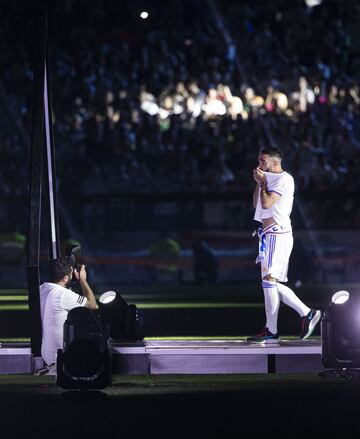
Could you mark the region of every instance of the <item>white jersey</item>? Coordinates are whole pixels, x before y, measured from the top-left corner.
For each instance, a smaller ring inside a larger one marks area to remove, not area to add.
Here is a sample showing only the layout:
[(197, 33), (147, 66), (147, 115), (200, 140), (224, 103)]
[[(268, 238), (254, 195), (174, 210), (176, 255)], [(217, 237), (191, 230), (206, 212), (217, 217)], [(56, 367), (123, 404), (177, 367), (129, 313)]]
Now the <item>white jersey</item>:
[(87, 298), (79, 295), (68, 289), (57, 284), (45, 282), (40, 287), (40, 300), (41, 310), (42, 332), (42, 341), (41, 354), (43, 359), (47, 365), (55, 363), (56, 359), (57, 350), (63, 348), (63, 326), (69, 311), (76, 307), (83, 306), (87, 303)]
[(267, 209), (263, 209), (261, 205), (260, 194), (260, 187), (259, 190), (259, 194), (255, 211), (254, 220), (261, 222), (264, 219), (273, 217), (275, 219), (276, 223), (283, 227), (291, 228), (291, 224), (290, 215), (292, 211), (295, 186), (293, 177), (285, 171), (281, 173), (276, 173), (264, 172), (267, 183), (268, 192), (275, 192), (281, 196), (280, 199), (275, 202), (271, 208)]

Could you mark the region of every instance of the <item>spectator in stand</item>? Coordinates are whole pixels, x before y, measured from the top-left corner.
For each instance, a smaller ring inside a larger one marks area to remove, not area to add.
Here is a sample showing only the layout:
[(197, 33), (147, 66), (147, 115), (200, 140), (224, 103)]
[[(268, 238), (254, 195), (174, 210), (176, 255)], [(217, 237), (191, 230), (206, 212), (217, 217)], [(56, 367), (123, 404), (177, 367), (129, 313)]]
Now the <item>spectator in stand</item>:
[[(90, 9), (84, 1), (67, 0), (64, 5), (55, 4), (56, 20), (51, 37), (52, 80), (59, 190), (66, 194), (77, 190), (88, 194), (130, 192), (223, 192), (251, 191), (246, 175), (252, 167), (253, 145), (265, 146), (272, 143), (283, 149), (288, 159), (289, 168), (299, 183), (299, 190), (305, 192), (316, 185), (318, 191), (331, 190), (333, 194), (346, 188), (356, 194), (360, 183), (356, 177), (360, 132), (359, 61), (359, 38), (356, 23), (360, 17), (360, 7), (355, 1), (327, 2), (310, 9), (303, 0), (263, 2), (219, 1), (224, 24), (202, 3), (159, 1), (149, 20), (142, 20), (135, 15), (136, 5), (118, 5), (114, 2), (92, 4)], [(23, 165), (23, 153), (28, 147), (24, 139), (28, 138), (32, 89), (30, 61), (25, 33), (13, 38), (21, 18), (19, 12), (25, 5), (24, 0), (16, 0), (13, 5), (2, 6), (4, 21), (0, 42), (1, 64), (0, 98), (7, 103), (0, 125), (2, 134), (0, 179), (2, 193), (7, 196), (27, 194), (27, 171)], [(233, 38), (221, 33), (225, 26)], [(330, 211), (336, 200), (328, 205)]]

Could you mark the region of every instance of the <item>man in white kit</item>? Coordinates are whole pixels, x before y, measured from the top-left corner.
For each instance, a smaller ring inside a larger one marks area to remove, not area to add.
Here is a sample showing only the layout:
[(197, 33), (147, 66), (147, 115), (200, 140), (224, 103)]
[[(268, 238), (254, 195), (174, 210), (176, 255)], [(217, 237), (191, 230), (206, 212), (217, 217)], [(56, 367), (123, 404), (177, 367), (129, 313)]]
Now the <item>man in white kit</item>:
[[(43, 283), (40, 287), (41, 321), (42, 319), (42, 340), (41, 355), (50, 372), (55, 372), (55, 366), (57, 350), (63, 348), (63, 327), (69, 311), (76, 307), (83, 306), (94, 310), (98, 307), (92, 290), (87, 281), (87, 275), (84, 264), (79, 270), (74, 270), (72, 265), (64, 258), (60, 258), (50, 261), (50, 282)], [(79, 282), (83, 295), (77, 294), (68, 288), (74, 275)]]
[(283, 153), (277, 148), (265, 148), (260, 151), (258, 160), (259, 165), (253, 172), (253, 177), (257, 184), (253, 196), (253, 202), (255, 210), (254, 220), (261, 222), (262, 226), (259, 230), (259, 254), (255, 262), (261, 262), (261, 274), (265, 305), (266, 323), (264, 330), (257, 334), (248, 338), (247, 341), (251, 343), (260, 343), (267, 344), (280, 342), (277, 324), (280, 301), (291, 307), (298, 312), (301, 318), (301, 327), (300, 338), (305, 339), (310, 336), (321, 317), (321, 311), (309, 308), (298, 298), (292, 290), (279, 282), (287, 282), (288, 263), (293, 246), (293, 240), (290, 216), (292, 210), (294, 194), (294, 181), (292, 176), (282, 169)]

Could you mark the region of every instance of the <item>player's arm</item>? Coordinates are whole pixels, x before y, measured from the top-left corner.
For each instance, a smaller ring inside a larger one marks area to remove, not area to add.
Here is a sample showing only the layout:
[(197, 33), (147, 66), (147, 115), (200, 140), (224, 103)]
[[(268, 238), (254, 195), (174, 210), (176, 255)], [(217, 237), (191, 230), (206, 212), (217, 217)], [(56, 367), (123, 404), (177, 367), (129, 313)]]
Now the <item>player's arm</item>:
[(261, 205), (263, 209), (267, 209), (271, 208), (280, 198), (282, 196), (278, 193), (274, 191), (269, 191), (267, 187), (267, 183), (266, 180), (261, 183), (260, 188), (260, 197)]
[(92, 290), (87, 281), (87, 275), (84, 264), (83, 266), (82, 264), (80, 271), (75, 270), (75, 275), (76, 277), (79, 281), (83, 295), (87, 298), (87, 303), (86, 301), (85, 307), (92, 309), (97, 309), (98, 307), (97, 303), (96, 302), (95, 296)]

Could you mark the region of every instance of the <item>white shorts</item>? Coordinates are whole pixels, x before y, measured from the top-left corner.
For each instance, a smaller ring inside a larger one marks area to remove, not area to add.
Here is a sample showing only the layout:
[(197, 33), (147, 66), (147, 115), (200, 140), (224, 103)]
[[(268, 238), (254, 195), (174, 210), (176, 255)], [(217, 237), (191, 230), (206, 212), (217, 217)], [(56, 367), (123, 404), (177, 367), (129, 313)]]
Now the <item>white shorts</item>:
[(289, 261), (293, 246), (293, 238), (292, 231), (276, 224), (264, 229), (262, 233), (265, 237), (265, 246), (264, 257), (261, 261), (261, 274), (262, 280), (265, 276), (269, 275), (281, 282), (287, 282), (287, 277)]

